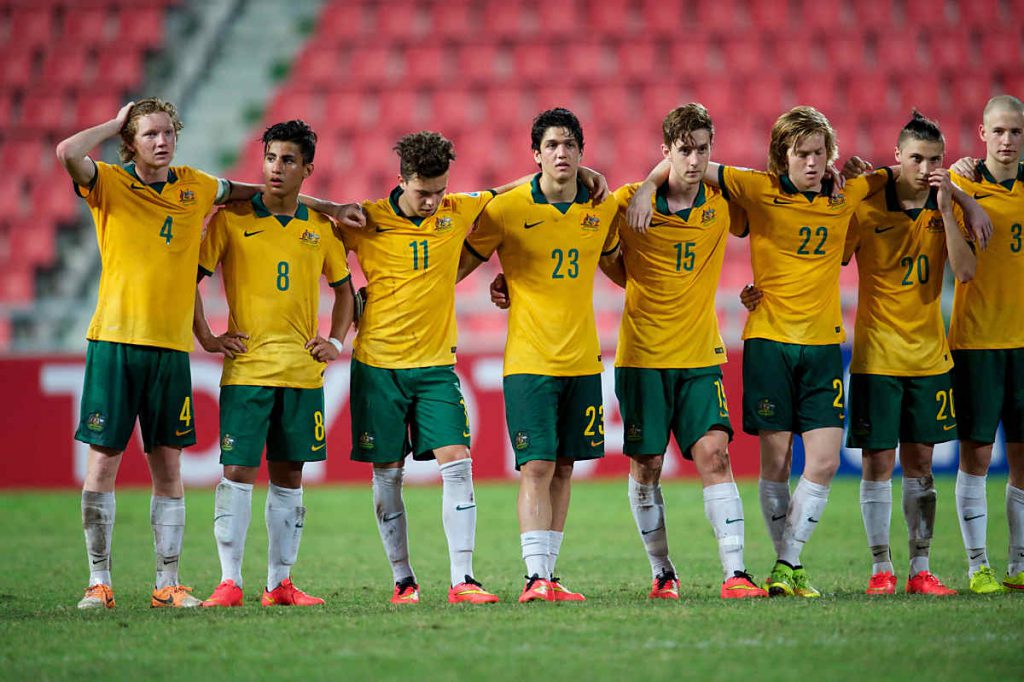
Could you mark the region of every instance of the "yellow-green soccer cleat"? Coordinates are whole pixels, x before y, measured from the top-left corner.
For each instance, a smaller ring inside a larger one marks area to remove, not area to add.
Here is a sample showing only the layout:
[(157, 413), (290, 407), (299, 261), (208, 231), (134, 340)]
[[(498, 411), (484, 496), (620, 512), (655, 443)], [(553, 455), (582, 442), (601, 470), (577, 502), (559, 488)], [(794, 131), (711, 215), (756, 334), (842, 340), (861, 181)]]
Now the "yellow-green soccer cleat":
[(794, 587), (793, 592), (795, 596), (806, 598), (819, 598), (821, 595), (819, 591), (810, 584), (804, 568), (801, 566), (793, 569), (793, 575)]
[(1004, 579), (1002, 584), (1007, 588), (1014, 591), (1024, 591), (1024, 571), (1021, 571), (1013, 575), (1007, 574)]
[(997, 578), (993, 569), (988, 566), (982, 566), (970, 577), (969, 584), (969, 588), (973, 593), (980, 594), (996, 594), (1009, 592), (1009, 588), (1005, 587)]
[(787, 565), (777, 561), (765, 582), (765, 589), (771, 597), (793, 596), (795, 592), (794, 570)]

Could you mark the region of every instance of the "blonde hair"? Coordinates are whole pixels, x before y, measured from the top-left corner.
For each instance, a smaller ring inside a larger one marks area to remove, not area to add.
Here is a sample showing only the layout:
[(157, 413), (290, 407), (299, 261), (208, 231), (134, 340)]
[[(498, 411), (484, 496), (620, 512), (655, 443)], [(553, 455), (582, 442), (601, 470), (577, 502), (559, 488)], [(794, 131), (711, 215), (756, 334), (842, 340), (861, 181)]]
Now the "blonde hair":
[(121, 142), (119, 150), (119, 156), (123, 164), (134, 160), (135, 153), (132, 149), (132, 145), (139, 126), (139, 119), (147, 115), (164, 112), (170, 117), (175, 133), (176, 139), (183, 127), (176, 108), (172, 103), (164, 101), (158, 98), (148, 98), (137, 101), (131, 109), (128, 119), (120, 132)]
[(780, 116), (775, 123), (771, 132), (768, 156), (768, 172), (777, 175), (787, 174), (788, 162), (787, 154), (790, 148), (815, 134), (822, 134), (826, 149), (827, 163), (833, 163), (838, 157), (838, 142), (835, 132), (827, 118), (815, 108), (808, 106), (797, 106)]
[(1004, 109), (1019, 114), (1024, 115), (1024, 103), (1019, 99), (1011, 95), (1005, 94), (992, 97), (987, 103), (983, 111), (983, 121), (987, 118), (990, 112), (997, 109)]

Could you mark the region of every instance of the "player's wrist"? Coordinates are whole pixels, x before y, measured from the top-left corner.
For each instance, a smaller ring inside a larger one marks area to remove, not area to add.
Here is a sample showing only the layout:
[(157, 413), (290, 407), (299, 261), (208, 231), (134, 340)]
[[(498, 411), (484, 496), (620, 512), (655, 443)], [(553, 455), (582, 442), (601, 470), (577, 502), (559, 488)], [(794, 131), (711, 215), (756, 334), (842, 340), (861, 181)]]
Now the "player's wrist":
[(343, 342), (339, 339), (335, 337), (330, 337), (328, 340), (329, 343), (334, 346), (338, 353), (340, 354), (343, 352), (344, 346)]

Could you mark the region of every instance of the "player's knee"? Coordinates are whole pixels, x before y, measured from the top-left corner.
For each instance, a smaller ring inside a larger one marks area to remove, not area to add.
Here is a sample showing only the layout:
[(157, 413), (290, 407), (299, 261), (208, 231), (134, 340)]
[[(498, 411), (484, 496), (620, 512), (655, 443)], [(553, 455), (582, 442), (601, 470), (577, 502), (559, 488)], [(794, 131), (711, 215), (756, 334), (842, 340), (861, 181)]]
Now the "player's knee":
[(631, 474), (638, 483), (645, 484), (653, 484), (659, 481), (663, 466), (664, 460), (664, 455), (652, 455), (650, 456), (635, 456), (631, 457)]
[(574, 462), (571, 460), (558, 460), (555, 464), (553, 474), (554, 478), (567, 479), (571, 478), (573, 472)]
[(728, 477), (731, 471), (729, 456), (726, 448), (715, 445), (706, 445), (698, 442), (691, 450), (694, 462), (703, 478), (719, 479)]

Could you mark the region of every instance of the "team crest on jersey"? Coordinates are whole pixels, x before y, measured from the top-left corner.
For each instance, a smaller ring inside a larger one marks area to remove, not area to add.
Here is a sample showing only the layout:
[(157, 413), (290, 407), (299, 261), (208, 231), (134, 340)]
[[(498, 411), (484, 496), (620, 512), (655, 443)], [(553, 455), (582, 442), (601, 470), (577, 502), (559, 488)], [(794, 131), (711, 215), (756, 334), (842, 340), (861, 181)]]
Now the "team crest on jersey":
[(358, 439), (358, 446), (360, 450), (371, 450), (375, 449), (375, 437), (368, 432), (363, 432)]
[(600, 217), (596, 215), (587, 213), (581, 221), (581, 225), (584, 230), (595, 231), (600, 227)]
[(944, 223), (941, 215), (934, 215), (929, 221), (926, 226), (926, 231), (933, 233), (940, 233), (944, 232)]
[(775, 404), (766, 398), (759, 401), (757, 405), (757, 414), (762, 417), (775, 417), (776, 408)]
[(709, 208), (702, 211), (701, 222), (702, 225), (706, 225), (713, 221), (715, 217), (716, 213), (714, 208)]
[(315, 248), (319, 246), (321, 237), (318, 233), (305, 229), (299, 238), (301, 243)]
[(435, 233), (441, 233), (449, 231), (453, 228), (453, 218), (450, 216), (441, 216), (436, 219), (434, 229)]
[(224, 434), (221, 439), (220, 445), (223, 452), (230, 452), (234, 449), (236, 442), (235, 438), (229, 434)]
[(179, 190), (179, 202), (183, 205), (191, 205), (195, 204), (196, 199), (195, 194), (192, 190)]
[(99, 412), (93, 412), (88, 415), (85, 424), (87, 429), (94, 432), (102, 432), (105, 427), (107, 419), (105, 415)]
[(829, 208), (836, 208), (845, 205), (845, 195), (841, 193), (834, 196), (829, 196), (828, 200), (828, 204)]
[(628, 442), (636, 442), (641, 441), (643, 436), (642, 431), (642, 427), (636, 423), (629, 423), (626, 429), (625, 440)]
[(524, 450), (529, 447), (530, 443), (529, 433), (523, 431), (517, 431), (514, 437), (514, 448), (517, 450)]

